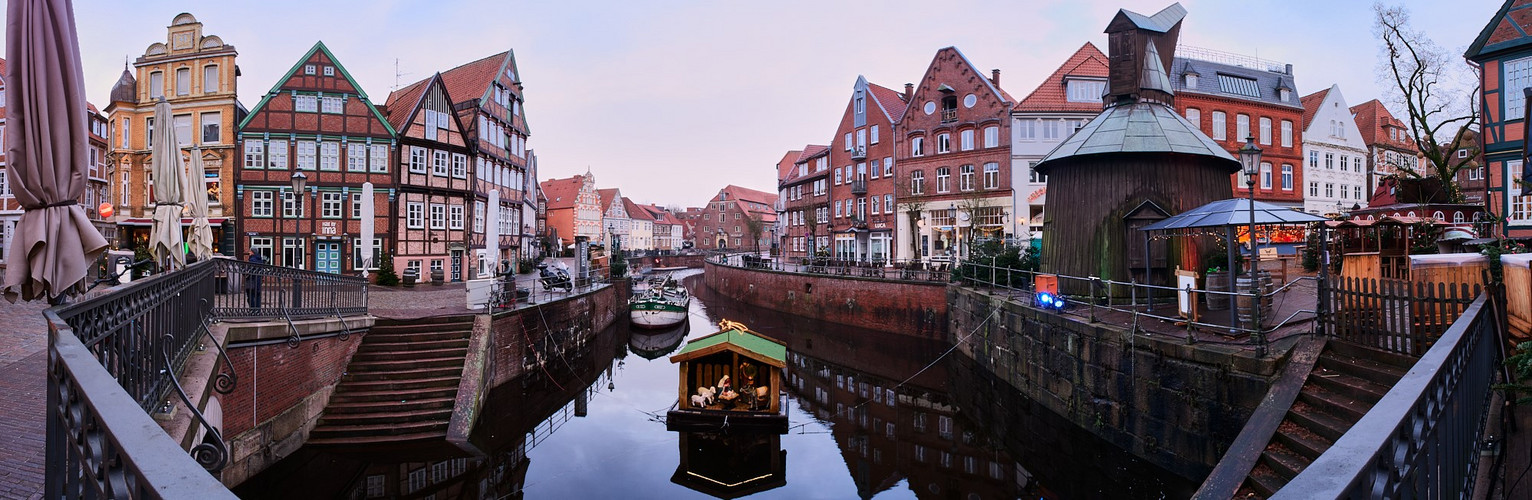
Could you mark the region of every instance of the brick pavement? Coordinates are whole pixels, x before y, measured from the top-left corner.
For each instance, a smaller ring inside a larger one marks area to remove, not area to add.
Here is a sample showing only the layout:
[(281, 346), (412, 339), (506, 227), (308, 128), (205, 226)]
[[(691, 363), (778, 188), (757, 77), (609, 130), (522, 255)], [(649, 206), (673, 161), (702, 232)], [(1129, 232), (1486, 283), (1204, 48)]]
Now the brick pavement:
[(6, 325), (0, 336), (0, 394), (4, 395), (0, 404), (0, 498), (11, 499), (41, 498), (44, 466), (45, 403), (47, 358), (47, 334), (46, 323), (41, 313), (47, 306), (44, 301), (15, 303), (0, 301), (0, 324)]

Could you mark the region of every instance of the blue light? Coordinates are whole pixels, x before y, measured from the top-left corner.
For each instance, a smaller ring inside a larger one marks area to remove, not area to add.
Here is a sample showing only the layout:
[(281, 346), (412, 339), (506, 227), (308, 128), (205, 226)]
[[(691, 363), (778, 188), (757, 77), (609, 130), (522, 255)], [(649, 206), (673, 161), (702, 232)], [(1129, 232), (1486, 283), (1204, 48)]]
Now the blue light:
[(1036, 299), (1039, 305), (1045, 308), (1050, 308), (1058, 310), (1062, 310), (1065, 306), (1065, 302), (1063, 298), (1045, 292), (1038, 294)]

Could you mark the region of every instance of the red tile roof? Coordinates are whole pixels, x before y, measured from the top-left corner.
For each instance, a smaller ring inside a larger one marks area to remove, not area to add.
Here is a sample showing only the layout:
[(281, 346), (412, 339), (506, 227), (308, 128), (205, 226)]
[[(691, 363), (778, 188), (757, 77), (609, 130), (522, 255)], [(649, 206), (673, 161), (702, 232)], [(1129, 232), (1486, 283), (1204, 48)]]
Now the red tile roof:
[(728, 185), (720, 191), (727, 194), (727, 200), (744, 200), (764, 204), (769, 206), (775, 203), (777, 196), (774, 194), (733, 185)]
[(510, 51), (505, 51), (456, 67), (441, 74), (444, 84), (449, 94), (456, 102), (460, 102), (483, 97), (488, 90), (491, 83), (497, 78), (510, 55)]
[(1302, 129), (1307, 130), (1314, 117), (1317, 113), (1318, 107), (1322, 105), (1330, 89), (1325, 89), (1300, 98), (1300, 102), (1304, 109), (1302, 120)]
[(597, 191), (603, 216), (609, 209), (616, 198), (620, 196), (618, 188), (608, 188), (606, 189), (598, 189)]
[(875, 100), (882, 106), (891, 122), (892, 123), (900, 123), (907, 108), (907, 98), (900, 93), (876, 84), (869, 83), (868, 85)]
[(584, 183), (584, 176), (577, 175), (570, 178), (562, 179), (553, 179), (541, 182), (539, 185), (547, 200), (546, 209), (564, 209), (573, 208)]
[(828, 152), (828, 146), (824, 145), (806, 145), (799, 157), (795, 161), (795, 163), (802, 163)]
[(383, 111), (389, 122), (398, 133), (403, 134), (411, 113), (417, 106), (422, 96), (432, 81), (438, 78), (441, 74), (437, 74), (390, 93), (385, 101)]
[(777, 178), (779, 182), (785, 181), (792, 172), (795, 162), (802, 156), (803, 150), (789, 150), (777, 164)]
[(1108, 78), (1108, 57), (1088, 41), (1047, 78), (1029, 95), (1018, 103), (1013, 110), (1027, 112), (1081, 112), (1100, 111), (1104, 108), (1102, 102), (1069, 102), (1066, 93), (1065, 77)]
[(1365, 143), (1369, 145), (1382, 144), (1414, 151), (1415, 147), (1412, 140), (1405, 136), (1395, 140), (1389, 139), (1383, 127), (1386, 125), (1396, 127), (1402, 130), (1408, 130), (1405, 123), (1395, 118), (1380, 101), (1374, 99), (1350, 108)]
[(628, 197), (622, 197), (623, 206), (629, 218), (635, 220), (648, 220), (653, 221), (654, 217), (652, 213), (638, 204), (633, 202)]

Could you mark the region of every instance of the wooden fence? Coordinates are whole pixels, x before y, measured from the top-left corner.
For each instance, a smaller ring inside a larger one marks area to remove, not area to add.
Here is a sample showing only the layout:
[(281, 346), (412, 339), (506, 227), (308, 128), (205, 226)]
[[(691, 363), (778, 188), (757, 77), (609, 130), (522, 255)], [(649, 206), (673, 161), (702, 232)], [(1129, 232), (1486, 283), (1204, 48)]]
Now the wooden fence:
[(1414, 282), (1405, 280), (1339, 277), (1330, 293), (1330, 319), (1323, 321), (1326, 333), (1341, 339), (1384, 350), (1414, 356), (1421, 356), (1462, 313), (1480, 292), (1479, 284)]

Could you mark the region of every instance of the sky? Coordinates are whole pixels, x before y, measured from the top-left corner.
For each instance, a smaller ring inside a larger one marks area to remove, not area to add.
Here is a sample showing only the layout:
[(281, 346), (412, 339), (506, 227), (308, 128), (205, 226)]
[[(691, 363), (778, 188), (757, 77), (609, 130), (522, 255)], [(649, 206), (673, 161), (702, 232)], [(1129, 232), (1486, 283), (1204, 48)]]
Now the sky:
[[(1001, 86), (1020, 100), (1086, 41), (1106, 50), (1104, 28), (1119, 7), (1150, 15), (1170, 4), (1166, 0), (891, 1), (843, 2), (776, 0), (750, 2), (660, 1), (347, 1), (231, 0), (220, 2), (79, 0), (75, 5), (89, 100), (103, 107), (126, 59), (138, 58), (151, 43), (167, 41), (165, 28), (178, 13), (191, 12), (204, 26), (204, 35), (216, 35), (239, 50), (239, 99), (249, 108), (316, 42), (321, 39), (379, 106), (393, 89), (509, 48), (515, 51), (524, 85), (531, 148), (539, 155), (540, 181), (593, 171), (599, 188), (616, 187), (636, 202), (700, 207), (727, 183), (775, 193), (775, 163), (789, 150), (830, 142), (858, 75), (895, 90), (920, 78), (938, 49), (955, 45), (982, 71), (1002, 69)], [(1373, 35), (1371, 3), (1349, 0), (1235, 1), (1187, 0), (1180, 43), (1293, 64), (1298, 91), (1304, 95), (1339, 84), (1350, 105), (1381, 96), (1379, 43)], [(1501, 4), (1476, 0), (1463, 2), (1405, 1), (1415, 25), (1454, 55), (1461, 54)]]

